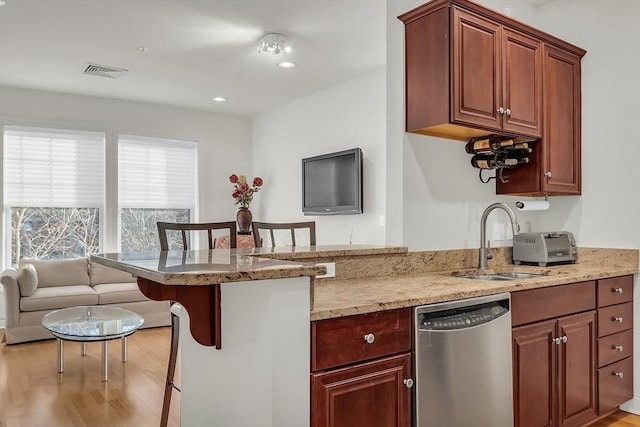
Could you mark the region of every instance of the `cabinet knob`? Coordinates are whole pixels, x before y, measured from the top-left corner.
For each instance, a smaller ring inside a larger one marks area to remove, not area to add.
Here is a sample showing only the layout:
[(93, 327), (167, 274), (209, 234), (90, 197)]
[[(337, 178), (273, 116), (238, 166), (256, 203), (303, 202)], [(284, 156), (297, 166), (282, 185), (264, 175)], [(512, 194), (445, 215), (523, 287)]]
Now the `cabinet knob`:
[(410, 378), (406, 379), (404, 379), (403, 384), (408, 388), (412, 388), (414, 383), (414, 381)]
[(559, 336), (558, 338), (552, 338), (551, 340), (553, 344), (560, 345), (560, 344), (562, 340)]
[(623, 293), (623, 289), (621, 288), (612, 288), (611, 291), (612, 293), (616, 293), (621, 294)]
[(623, 372), (614, 372), (613, 375), (615, 375), (617, 377), (622, 379), (624, 376)]
[(503, 107), (499, 107), (497, 110), (497, 111), (499, 114), (503, 114), (505, 113), (505, 109)]
[(544, 173), (544, 176), (548, 178), (551, 178), (552, 174), (550, 171), (548, 171)]
[(563, 343), (567, 343), (568, 339), (566, 335), (561, 337)]
[(374, 334), (370, 333), (365, 335), (364, 334), (364, 339), (366, 343), (371, 344), (373, 344), (375, 340), (375, 338)]
[(614, 345), (613, 348), (614, 349), (620, 352), (623, 352), (624, 351), (624, 347), (621, 345)]
[(623, 317), (621, 316), (619, 317), (615, 317), (611, 320), (617, 322), (621, 324), (623, 323)]
[(508, 117), (509, 116), (511, 115), (511, 111), (508, 107), (505, 111), (505, 113)]

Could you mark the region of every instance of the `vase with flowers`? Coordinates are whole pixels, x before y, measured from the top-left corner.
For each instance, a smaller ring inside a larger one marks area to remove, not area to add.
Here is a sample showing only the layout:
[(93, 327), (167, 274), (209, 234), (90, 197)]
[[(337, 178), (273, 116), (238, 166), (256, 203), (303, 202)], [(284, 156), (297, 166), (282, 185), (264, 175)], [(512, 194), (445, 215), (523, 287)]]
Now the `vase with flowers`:
[(250, 184), (247, 179), (246, 175), (241, 175), (231, 174), (228, 180), (233, 184), (234, 188), (231, 196), (235, 199), (234, 203), (240, 207), (237, 214), (238, 232), (241, 233), (249, 233), (252, 219), (252, 215), (249, 207), (253, 199), (255, 193), (259, 191), (263, 185), (263, 180), (259, 177), (254, 177)]

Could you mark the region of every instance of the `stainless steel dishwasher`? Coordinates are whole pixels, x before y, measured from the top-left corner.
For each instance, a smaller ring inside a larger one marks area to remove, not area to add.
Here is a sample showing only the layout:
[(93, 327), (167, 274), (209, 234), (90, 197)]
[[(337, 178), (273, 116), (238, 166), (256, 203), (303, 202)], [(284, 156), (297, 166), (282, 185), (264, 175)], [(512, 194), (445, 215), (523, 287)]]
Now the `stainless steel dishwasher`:
[(510, 293), (501, 294), (423, 306), (415, 308), (415, 377), (416, 381), (415, 398), (415, 427), (513, 427)]

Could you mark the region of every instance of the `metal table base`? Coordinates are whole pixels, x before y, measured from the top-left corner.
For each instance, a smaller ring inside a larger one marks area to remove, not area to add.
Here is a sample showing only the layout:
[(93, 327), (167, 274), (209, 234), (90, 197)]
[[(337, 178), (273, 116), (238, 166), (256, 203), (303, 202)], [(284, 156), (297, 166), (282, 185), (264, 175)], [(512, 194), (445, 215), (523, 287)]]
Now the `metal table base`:
[[(102, 341), (102, 381), (108, 381), (108, 340)], [(60, 338), (56, 338), (57, 342), (57, 361), (58, 373), (64, 373), (64, 340)], [(128, 354), (127, 336), (122, 337), (122, 363), (127, 362), (128, 358), (127, 352)], [(87, 342), (81, 342), (81, 355), (84, 356), (87, 354), (86, 347)]]

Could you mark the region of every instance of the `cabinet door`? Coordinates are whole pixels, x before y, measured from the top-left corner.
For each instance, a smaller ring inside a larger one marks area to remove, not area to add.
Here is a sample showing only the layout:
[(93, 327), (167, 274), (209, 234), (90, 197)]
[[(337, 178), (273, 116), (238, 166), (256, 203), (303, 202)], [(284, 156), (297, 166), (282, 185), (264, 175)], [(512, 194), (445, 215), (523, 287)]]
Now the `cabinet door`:
[(411, 365), (410, 352), (400, 355), (371, 362), (311, 375), (311, 427), (351, 427), (356, 426), (379, 427), (411, 427), (411, 389), (404, 384), (404, 380), (411, 378)]
[(544, 124), (544, 136), (540, 144), (533, 149), (542, 149), (542, 192), (562, 194), (581, 194), (581, 91), (580, 58), (565, 51), (560, 50), (552, 46), (545, 45), (543, 58)]
[(580, 426), (596, 417), (596, 376), (597, 368), (596, 345), (596, 311), (564, 317), (558, 320), (558, 332), (563, 341), (559, 346), (558, 372), (559, 378), (559, 426)]
[(514, 396), (514, 427), (549, 427), (553, 426), (555, 408), (556, 362), (557, 345), (552, 341), (556, 336), (556, 320), (551, 320), (515, 328), (513, 330), (513, 374)]
[(503, 119), (503, 130), (520, 133), (534, 137), (540, 137), (542, 128), (542, 42), (507, 28), (502, 29), (502, 45), (503, 53), (502, 57), (504, 108), (508, 110)]
[(452, 121), (464, 124), (475, 125), (489, 129), (500, 130), (502, 125), (502, 115), (496, 111), (501, 106), (500, 81), (500, 61), (501, 49), (500, 28), (498, 24), (457, 8), (453, 8), (452, 55), (452, 90), (451, 94), (452, 112)]

